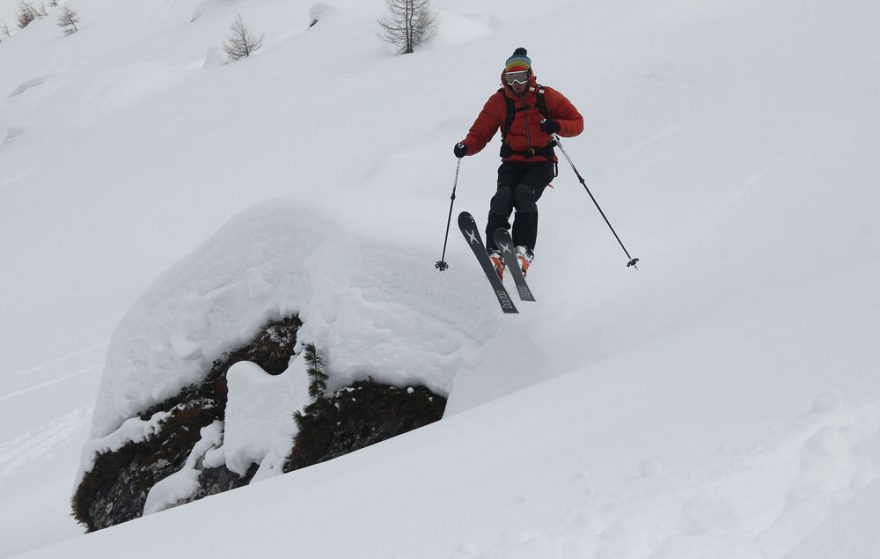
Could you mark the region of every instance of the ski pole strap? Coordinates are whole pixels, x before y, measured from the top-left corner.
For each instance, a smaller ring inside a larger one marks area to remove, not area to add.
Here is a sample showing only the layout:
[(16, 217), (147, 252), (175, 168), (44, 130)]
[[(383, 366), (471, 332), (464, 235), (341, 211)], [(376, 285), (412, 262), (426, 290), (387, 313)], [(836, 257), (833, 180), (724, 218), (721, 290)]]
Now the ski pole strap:
[[(457, 159), (457, 163), (452, 193), (450, 199), (454, 201), (455, 199), (457, 184), (458, 181), (461, 162), (461, 158)], [(450, 222), (451, 220), (451, 212), (450, 214)]]

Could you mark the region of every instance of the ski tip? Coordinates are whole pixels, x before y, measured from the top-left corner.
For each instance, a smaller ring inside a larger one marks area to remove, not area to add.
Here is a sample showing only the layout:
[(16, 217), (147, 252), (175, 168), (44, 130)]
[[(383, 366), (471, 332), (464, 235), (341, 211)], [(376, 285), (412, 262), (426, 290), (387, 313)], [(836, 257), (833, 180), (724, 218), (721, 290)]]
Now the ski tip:
[(470, 213), (466, 211), (461, 211), (458, 216), (458, 223), (459, 227), (463, 227), (476, 226), (476, 222), (474, 218)]

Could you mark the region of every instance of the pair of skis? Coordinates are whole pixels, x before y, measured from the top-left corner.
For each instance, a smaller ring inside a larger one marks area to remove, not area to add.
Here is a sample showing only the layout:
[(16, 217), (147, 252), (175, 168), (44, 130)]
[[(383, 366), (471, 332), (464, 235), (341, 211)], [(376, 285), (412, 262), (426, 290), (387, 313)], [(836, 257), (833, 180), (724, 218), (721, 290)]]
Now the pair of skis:
[[(458, 215), (458, 223), (461, 231), (481, 266), (493, 290), (504, 313), (519, 313), (489, 257), (481, 238), (476, 222), (470, 213), (463, 211)], [(511, 276), (515, 283), (521, 301), (535, 301), (519, 266), (509, 232), (505, 229), (499, 228), (494, 233), (494, 240), (500, 251)]]

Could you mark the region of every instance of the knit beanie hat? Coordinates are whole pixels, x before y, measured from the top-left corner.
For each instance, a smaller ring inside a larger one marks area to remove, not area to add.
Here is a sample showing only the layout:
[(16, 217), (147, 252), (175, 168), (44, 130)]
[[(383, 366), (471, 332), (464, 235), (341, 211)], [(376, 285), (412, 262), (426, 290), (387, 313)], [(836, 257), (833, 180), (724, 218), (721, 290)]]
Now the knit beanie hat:
[(531, 70), (531, 61), (527, 54), (527, 52), (525, 48), (520, 47), (515, 50), (512, 56), (508, 58), (505, 64), (505, 72), (511, 72), (527, 70)]

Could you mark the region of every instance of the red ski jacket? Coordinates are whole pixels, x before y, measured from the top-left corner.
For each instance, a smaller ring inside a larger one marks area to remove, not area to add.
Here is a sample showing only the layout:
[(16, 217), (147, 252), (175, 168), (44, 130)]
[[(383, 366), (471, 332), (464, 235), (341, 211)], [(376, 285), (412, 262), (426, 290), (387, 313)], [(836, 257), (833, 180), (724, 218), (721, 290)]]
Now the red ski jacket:
[(558, 135), (562, 137), (571, 137), (579, 135), (583, 130), (583, 117), (567, 98), (556, 90), (546, 86), (539, 86), (531, 75), (528, 90), (523, 97), (517, 97), (505, 83), (502, 92), (497, 92), (490, 97), (470, 129), (466, 138), (462, 141), (467, 147), (467, 155), (473, 155), (481, 151), (504, 124), (508, 114), (508, 103), (505, 98), (513, 99), (516, 109), (512, 123), (506, 137), (501, 140), (509, 149), (502, 148), (502, 157), (503, 161), (537, 162), (556, 161), (556, 157), (548, 152), (529, 155), (529, 149), (539, 150), (546, 148), (552, 139), (551, 135), (540, 130), (540, 123), (545, 118), (537, 106), (537, 88), (543, 89), (546, 107), (550, 118), (558, 122), (560, 128)]

